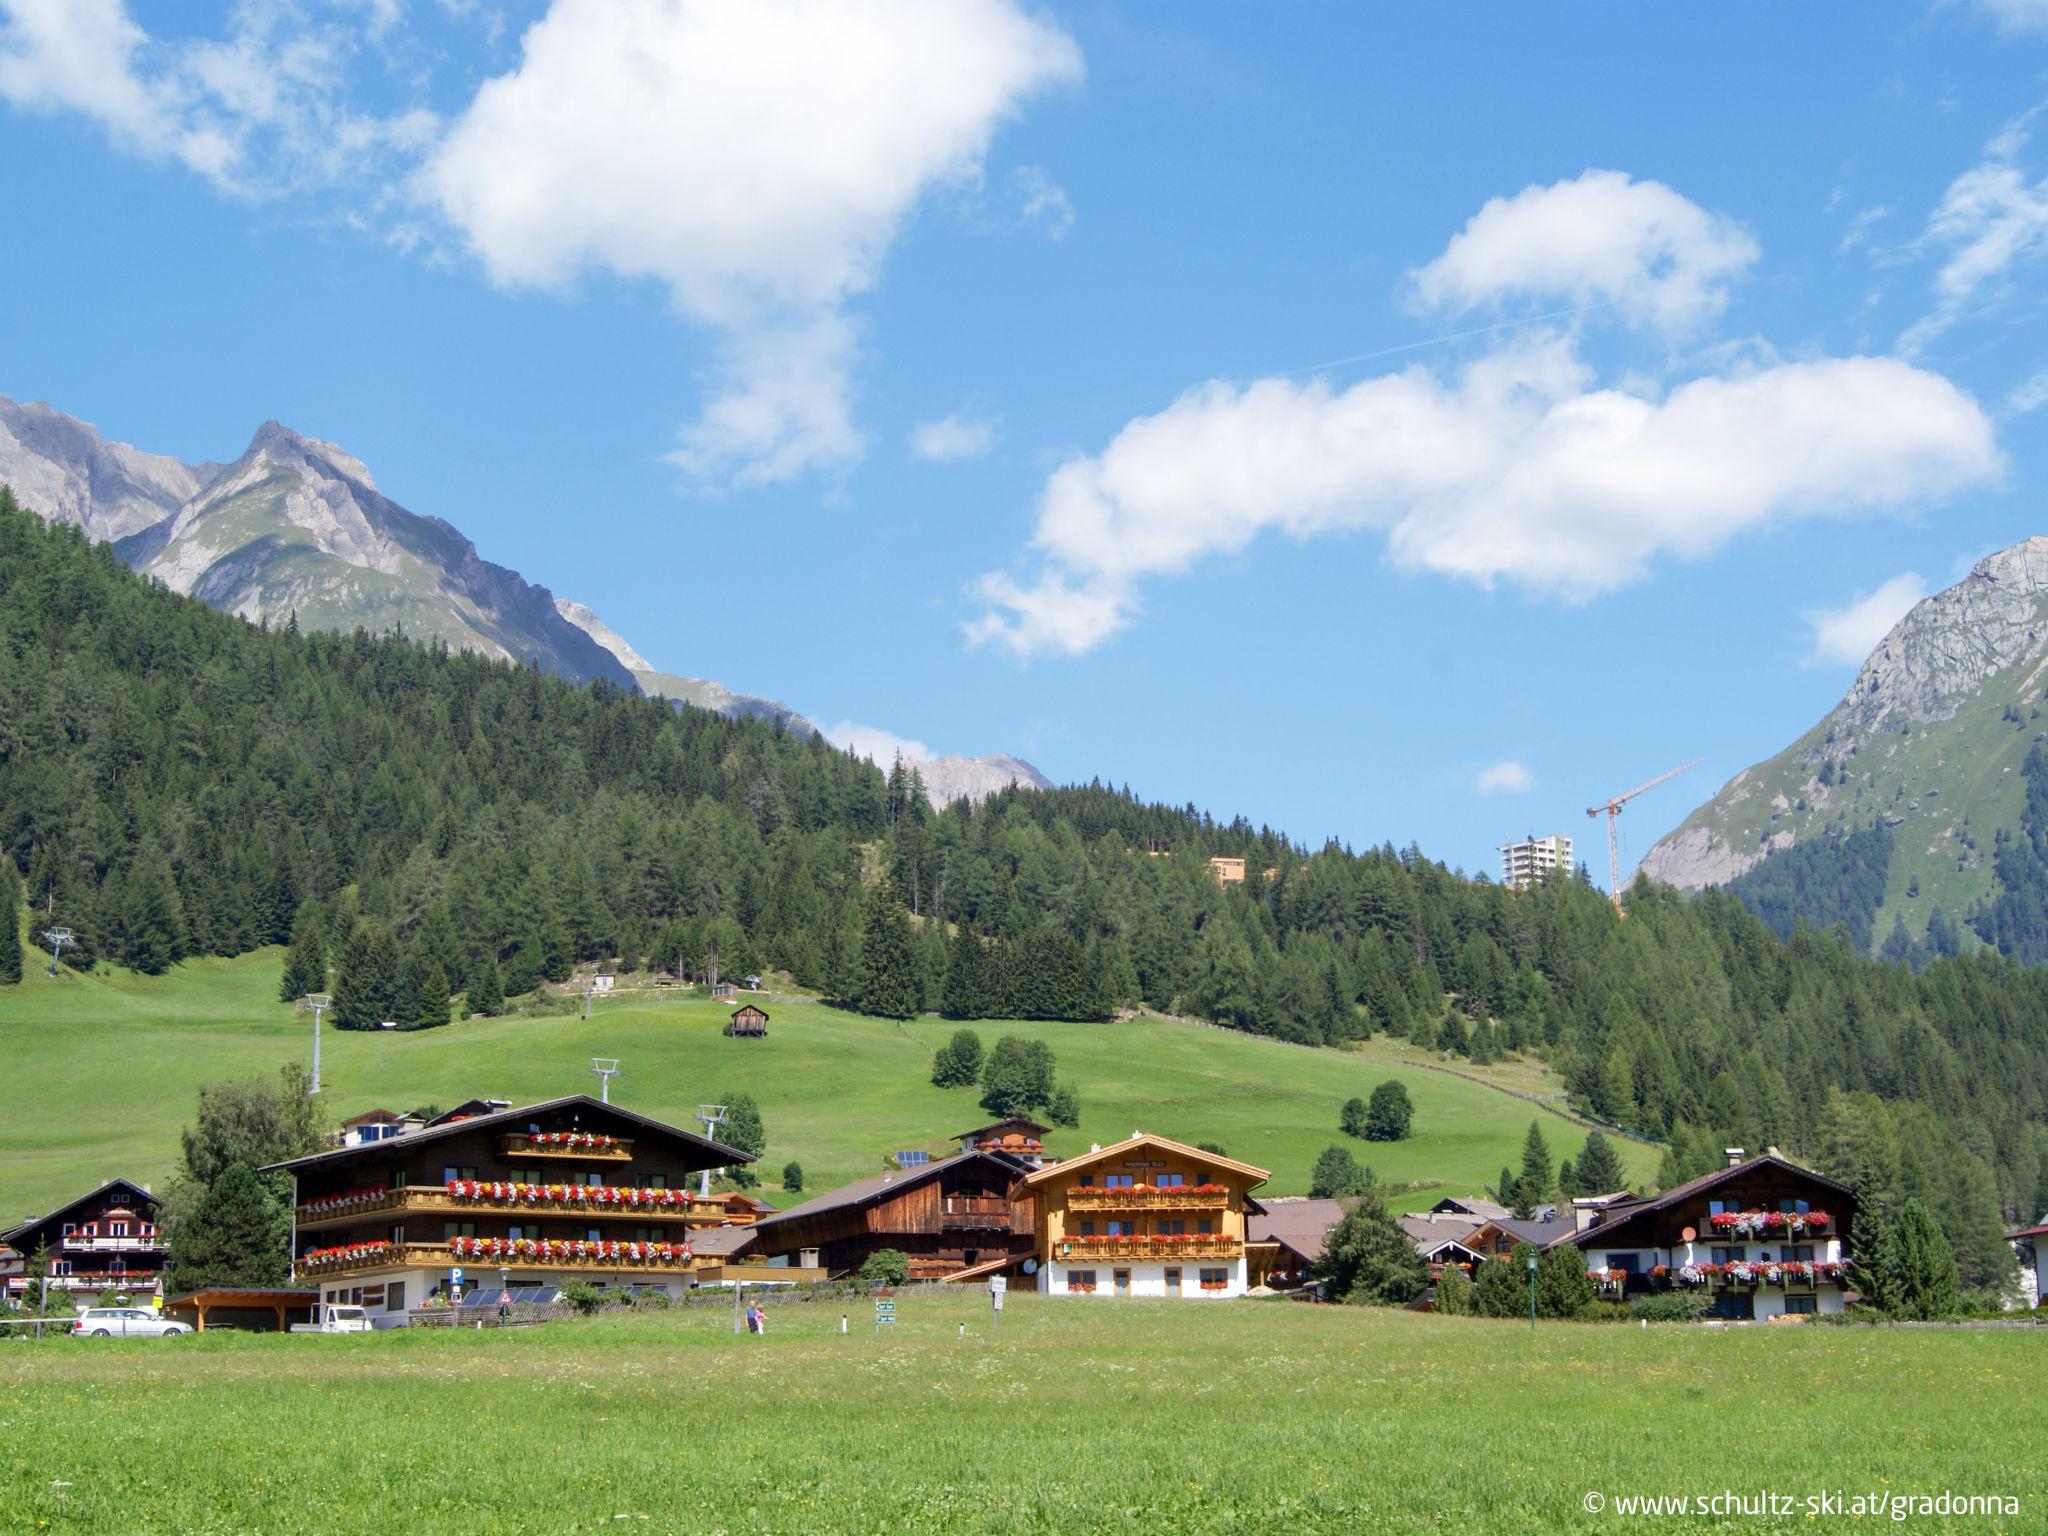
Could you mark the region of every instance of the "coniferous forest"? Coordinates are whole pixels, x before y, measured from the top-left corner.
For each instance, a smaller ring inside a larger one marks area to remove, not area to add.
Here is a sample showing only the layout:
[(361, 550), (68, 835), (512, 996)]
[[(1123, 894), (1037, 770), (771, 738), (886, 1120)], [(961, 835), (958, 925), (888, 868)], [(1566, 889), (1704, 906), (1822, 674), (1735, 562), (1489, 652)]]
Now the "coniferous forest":
[[(147, 582), (69, 527), (47, 528), (0, 494), (0, 847), (19, 871), (33, 929), (59, 922), (78, 936), (65, 961), (159, 972), (183, 957), (289, 944), (280, 995), (297, 995), (332, 962), (337, 1024), (444, 1022), (458, 993), (481, 1012), (590, 960), (724, 974), (785, 970), (801, 985), (879, 1014), (1101, 1019), (1140, 1005), (1310, 1044), (1392, 1034), (1478, 1063), (1513, 1052), (1540, 1054), (1563, 1074), (1576, 1105), (1604, 1121), (1667, 1142), (1665, 1182), (1712, 1167), (1724, 1145), (1780, 1146), (1877, 1192), (1918, 1195), (1936, 1212), (1971, 1284), (1996, 1280), (2012, 1265), (2000, 1218), (2039, 1215), (2048, 1183), (2048, 974), (1986, 952), (1934, 958), (1920, 971), (1864, 958), (1847, 932), (1793, 926), (1784, 941), (1731, 896), (1638, 888), (1625, 921), (1581, 878), (1516, 895), (1403, 849), (1305, 848), (1266, 828), (1146, 802), (1102, 783), (931, 810), (913, 771), (887, 771), (809, 737), (389, 637), (259, 629)], [(1245, 859), (1244, 885), (1220, 887), (1206, 865), (1215, 854)]]

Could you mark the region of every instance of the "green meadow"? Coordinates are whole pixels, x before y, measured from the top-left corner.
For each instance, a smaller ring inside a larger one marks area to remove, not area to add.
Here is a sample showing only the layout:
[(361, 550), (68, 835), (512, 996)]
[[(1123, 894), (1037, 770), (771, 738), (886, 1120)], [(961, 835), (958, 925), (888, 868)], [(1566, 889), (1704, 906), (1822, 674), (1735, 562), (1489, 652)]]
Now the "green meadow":
[[(1290, 1303), (1182, 1303), (1013, 1297), (994, 1336), (982, 1294), (901, 1295), (895, 1330), (877, 1333), (866, 1301), (776, 1305), (765, 1336), (734, 1335), (721, 1308), (684, 1308), (502, 1331), (429, 1330), (334, 1338), (243, 1335), (0, 1346), (0, 1476), (8, 1530), (60, 1533), (600, 1532), (747, 1533), (1283, 1533), (1833, 1531), (2037, 1532), (2048, 1527), (2048, 1430), (2030, 1409), (2048, 1353), (2038, 1332), (1519, 1324)], [(1747, 1497), (2002, 1495), (2020, 1501), (2014, 1517), (1628, 1516), (1614, 1508), (1620, 1497), (1726, 1493)]]
[[(335, 1121), (376, 1106), (399, 1110), (484, 1096), (526, 1102), (597, 1088), (590, 1057), (620, 1057), (615, 1103), (686, 1125), (700, 1103), (745, 1090), (760, 1102), (769, 1137), (760, 1172), (774, 1201), (785, 1163), (800, 1162), (811, 1192), (878, 1170), (885, 1155), (903, 1148), (947, 1149), (945, 1137), (985, 1122), (972, 1089), (941, 1090), (928, 1082), (929, 1057), (957, 1026), (931, 1016), (905, 1024), (844, 1013), (813, 1002), (763, 997), (773, 1019), (767, 1040), (732, 1040), (719, 1033), (730, 1009), (663, 989), (598, 1002), (592, 1020), (562, 1015), (476, 1019), (421, 1033), (324, 1032), (322, 1093)], [(1339, 1136), (1339, 1106), (1391, 1076), (1404, 1082), (1415, 1105), (1414, 1135), (1399, 1144), (1345, 1143), (1385, 1181), (1428, 1184), (1410, 1197), (1420, 1207), (1442, 1190), (1472, 1193), (1518, 1159), (1529, 1120), (1540, 1118), (1555, 1157), (1576, 1155), (1585, 1132), (1562, 1116), (1503, 1090), (1554, 1096), (1559, 1085), (1531, 1063), (1501, 1064), (1486, 1083), (1429, 1069), (1414, 1048), (1381, 1040), (1355, 1051), (1303, 1047), (1170, 1020), (1141, 1019), (1117, 1024), (979, 1024), (985, 1044), (1007, 1031), (1046, 1039), (1083, 1103), (1081, 1127), (1054, 1133), (1050, 1149), (1063, 1155), (1143, 1131), (1222, 1145), (1230, 1155), (1272, 1170), (1269, 1194), (1305, 1193), (1314, 1157)], [(280, 952), (268, 950), (234, 959), (188, 961), (160, 979), (109, 971), (47, 979), (38, 969), (0, 993), (0, 1054), (16, 1105), (0, 1122), (0, 1223), (37, 1213), (109, 1176), (159, 1183), (170, 1175), (199, 1084), (310, 1059), (311, 1018), (275, 1000)], [(1633, 1178), (1654, 1173), (1654, 1149), (1616, 1142)]]

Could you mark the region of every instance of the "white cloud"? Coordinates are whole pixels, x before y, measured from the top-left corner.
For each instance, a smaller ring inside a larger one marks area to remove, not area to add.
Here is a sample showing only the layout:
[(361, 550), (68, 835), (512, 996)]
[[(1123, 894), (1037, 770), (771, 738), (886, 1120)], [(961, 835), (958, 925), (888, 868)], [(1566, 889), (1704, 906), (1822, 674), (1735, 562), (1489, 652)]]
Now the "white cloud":
[(663, 282), (679, 310), (725, 337), (720, 393), (684, 437), (677, 461), (697, 476), (778, 479), (857, 458), (861, 445), (847, 408), (853, 349), (845, 303), (870, 285), (899, 225), (934, 183), (977, 175), (992, 134), (1033, 93), (1080, 75), (1080, 53), (1068, 35), (1004, 0), (558, 0), (524, 36), (519, 67), (486, 83), (421, 173), (419, 182), (499, 284), (559, 287), (594, 268)]
[(378, 1), (338, 0), (347, 20), (323, 19), (289, 0), (243, 0), (233, 8), (226, 36), (163, 44), (152, 39), (134, 20), (123, 0), (0, 0), (0, 96), (20, 110), (43, 113), (75, 112), (99, 124), (119, 148), (147, 159), (176, 161), (239, 196), (268, 196), (362, 179), (420, 151), (436, 130), (436, 118), (421, 108), (382, 116), (355, 111), (342, 102), (348, 65), (365, 30), (376, 36), (398, 16)]
[(1988, 143), (1979, 162), (1954, 180), (1931, 216), (1915, 248), (1947, 253), (1934, 279), (1934, 308), (1900, 336), (1899, 352), (1909, 358), (1968, 315), (1992, 305), (2008, 290), (2012, 269), (2048, 254), (2048, 179), (2030, 180), (2016, 162), (2029, 141), (2032, 111), (2008, 124)]
[(1838, 245), (1838, 253), (1846, 255), (1864, 243), (1875, 226), (1890, 216), (1891, 210), (1888, 206), (1878, 205), (1862, 209), (1851, 218)]
[(2036, 371), (2009, 392), (2002, 403), (2000, 413), (2001, 419), (2011, 419), (2030, 414), (2048, 403), (2048, 367)]
[(886, 768), (900, 756), (907, 762), (930, 761), (934, 755), (924, 742), (899, 736), (880, 728), (844, 721), (818, 727), (829, 743), (844, 750), (850, 749)]
[(1870, 593), (1862, 594), (1841, 609), (1808, 611), (1803, 616), (1813, 629), (1813, 647), (1807, 663), (1860, 665), (1907, 612), (1928, 595), (1926, 584), (1917, 573), (1908, 572), (1892, 578)]
[(996, 433), (996, 421), (955, 411), (940, 419), (918, 423), (910, 434), (910, 449), (917, 458), (936, 462), (953, 462), (982, 456), (992, 448)]
[(1522, 794), (1533, 787), (1533, 776), (1523, 764), (1514, 760), (1504, 760), (1488, 767), (1475, 776), (1474, 787), (1478, 794), (1489, 797), (1504, 793)]
[(2048, 0), (1978, 0), (1978, 6), (1992, 18), (2002, 32), (2011, 33), (2033, 32), (2048, 29)]
[(1019, 221), (1022, 226), (1042, 228), (1049, 239), (1062, 241), (1075, 224), (1075, 213), (1065, 189), (1053, 181), (1043, 166), (1023, 166), (1012, 173), (1013, 188), (1019, 201)]
[(1020, 654), (1085, 652), (1128, 625), (1139, 611), (1142, 585), (1276, 531), (1296, 538), (1381, 530), (1395, 563), (1491, 584), (1503, 578), (1533, 592), (1581, 600), (1638, 578), (1658, 557), (1701, 558), (1744, 531), (1796, 516), (1905, 509), (1996, 476), (2001, 466), (1990, 421), (1974, 402), (1942, 377), (1893, 359), (1861, 357), (1781, 364), (1689, 380), (1660, 397), (1595, 384), (1571, 344), (1555, 339), (1490, 353), (1448, 379), (1419, 366), (1336, 390), (1326, 381), (1211, 382), (1123, 428), (1101, 454), (1070, 460), (1053, 473), (1038, 504), (1037, 570), (1026, 582), (998, 573), (979, 584), (988, 612), (967, 627), (971, 642), (997, 641)]
[(1416, 298), (1427, 307), (1462, 314), (1479, 306), (1511, 299), (1566, 299), (1583, 304), (1613, 305), (1631, 322), (1674, 332), (1688, 330), (1724, 309), (1729, 284), (1760, 257), (1759, 247), (1738, 224), (1707, 212), (1660, 182), (1633, 180), (1621, 171), (1589, 170), (1578, 178), (1488, 201), (1436, 259), (1411, 273)]

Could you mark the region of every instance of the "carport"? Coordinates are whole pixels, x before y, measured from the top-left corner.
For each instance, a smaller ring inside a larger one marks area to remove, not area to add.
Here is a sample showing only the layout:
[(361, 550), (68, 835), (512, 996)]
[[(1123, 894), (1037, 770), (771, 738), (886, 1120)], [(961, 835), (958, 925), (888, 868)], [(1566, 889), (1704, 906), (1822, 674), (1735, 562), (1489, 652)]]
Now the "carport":
[(259, 1289), (211, 1288), (171, 1297), (164, 1304), (164, 1312), (183, 1321), (193, 1322), (197, 1331), (206, 1331), (210, 1319), (215, 1325), (257, 1331), (287, 1331), (292, 1322), (310, 1322), (319, 1297), (317, 1292), (293, 1289)]

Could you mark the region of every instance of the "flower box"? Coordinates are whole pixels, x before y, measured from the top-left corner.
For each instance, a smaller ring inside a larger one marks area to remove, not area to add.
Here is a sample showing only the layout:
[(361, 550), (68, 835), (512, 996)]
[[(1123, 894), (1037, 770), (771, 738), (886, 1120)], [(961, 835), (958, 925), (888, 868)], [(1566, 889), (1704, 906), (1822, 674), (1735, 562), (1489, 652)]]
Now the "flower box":
[(602, 1134), (570, 1131), (513, 1133), (500, 1137), (500, 1149), (508, 1156), (626, 1161), (631, 1159), (632, 1141)]
[(1831, 1215), (1825, 1211), (1794, 1213), (1756, 1210), (1750, 1211), (1717, 1213), (1710, 1216), (1709, 1223), (1715, 1234), (1743, 1237), (1771, 1237), (1817, 1233), (1832, 1225)]
[(449, 1199), (490, 1204), (549, 1205), (571, 1210), (660, 1211), (680, 1211), (690, 1206), (695, 1198), (684, 1189), (644, 1189), (628, 1186), (596, 1186), (572, 1184), (457, 1179), (446, 1182), (445, 1191)]
[(401, 1203), (403, 1191), (384, 1187), (367, 1187), (312, 1198), (300, 1204), (299, 1211), (301, 1220), (317, 1220), (358, 1211), (367, 1212)]
[(388, 1241), (379, 1240), (331, 1246), (310, 1251), (299, 1258), (296, 1266), (301, 1272), (314, 1273), (351, 1267), (384, 1259), (390, 1255), (393, 1245)]
[(449, 1252), (455, 1259), (486, 1259), (536, 1263), (563, 1262), (667, 1265), (688, 1262), (693, 1254), (688, 1243), (456, 1237), (448, 1241)]

